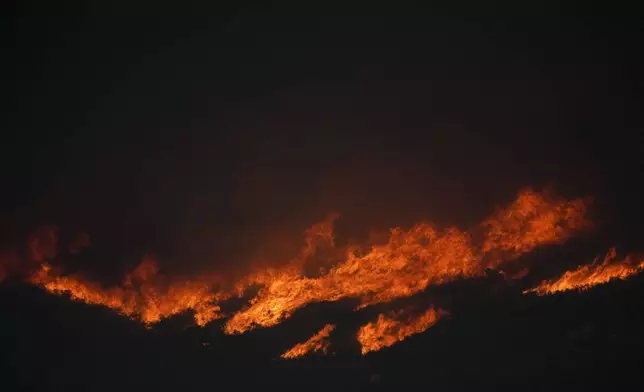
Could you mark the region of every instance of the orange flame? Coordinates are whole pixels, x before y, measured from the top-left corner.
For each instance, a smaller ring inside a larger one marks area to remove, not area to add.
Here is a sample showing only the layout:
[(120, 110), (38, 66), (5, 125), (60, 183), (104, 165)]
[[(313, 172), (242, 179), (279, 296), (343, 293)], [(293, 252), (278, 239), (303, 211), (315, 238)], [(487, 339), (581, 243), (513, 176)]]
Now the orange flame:
[(95, 304), (102, 305), (115, 310), (124, 315), (137, 319), (148, 325), (188, 310), (193, 310), (195, 322), (201, 326), (221, 316), (218, 303), (223, 297), (221, 293), (212, 293), (212, 286), (204, 282), (175, 281), (167, 283), (164, 278), (157, 275), (157, 267), (154, 260), (146, 258), (129, 274), (125, 276), (122, 287), (117, 287), (106, 289), (97, 284), (75, 276), (60, 276), (47, 264), (42, 264), (40, 269), (31, 277), (31, 282), (41, 286), (51, 293), (69, 295), (72, 299), (82, 301), (88, 304)]
[(386, 301), (403, 296), (408, 296), (423, 289), (430, 283), (439, 283), (470, 270), (475, 262), (475, 257), (469, 244), (467, 235), (453, 228), (443, 233), (438, 233), (430, 226), (421, 224), (406, 232), (398, 229), (393, 231), (389, 243), (382, 246), (375, 246), (366, 256), (358, 256), (350, 252), (346, 254), (346, 260), (318, 278), (306, 278), (289, 270), (277, 272), (251, 301), (250, 306), (236, 313), (225, 325), (225, 332), (231, 334), (244, 332), (256, 326), (272, 326), (287, 318), (296, 310), (310, 303), (325, 301), (336, 301), (343, 298), (364, 296), (369, 304)]
[(357, 334), (357, 339), (361, 345), (361, 353), (364, 355), (370, 352), (394, 345), (412, 335), (420, 333), (425, 331), (437, 322), (439, 318), (448, 313), (440, 309), (430, 308), (419, 316), (413, 317), (403, 317), (401, 320), (402, 312), (395, 312), (388, 315), (380, 314), (377, 321), (369, 323), (361, 327)]
[[(483, 221), (480, 225), (487, 229), (482, 251), (486, 253), (496, 253), (503, 252), (506, 259), (510, 259), (531, 251), (538, 246), (546, 244), (559, 244), (564, 242), (579, 230), (587, 227), (591, 224), (586, 218), (586, 209), (591, 199), (586, 198), (567, 201), (556, 200), (545, 193), (537, 193), (530, 189), (523, 189), (516, 200), (506, 209), (497, 211), (495, 215)], [(497, 255), (493, 260), (491, 267), (497, 266), (502, 259)]]
[[(106, 289), (78, 276), (62, 276), (43, 261), (55, 255), (56, 234), (51, 230), (31, 243), (32, 257), (44, 262), (30, 280), (52, 293), (69, 295), (73, 299), (108, 307), (148, 325), (185, 311), (193, 311), (197, 325), (204, 325), (214, 319), (223, 317), (219, 304), (233, 296), (243, 296), (253, 285), (260, 289), (244, 308), (233, 314), (225, 323), (224, 333), (239, 334), (259, 326), (264, 327), (276, 325), (299, 309), (312, 303), (353, 298), (362, 299), (359, 308), (413, 295), (432, 285), (443, 284), (459, 278), (477, 276), (507, 260), (511, 260), (541, 245), (561, 243), (589, 224), (585, 219), (587, 200), (561, 200), (527, 189), (520, 192), (516, 201), (483, 222), (484, 238), (481, 245), (473, 243), (471, 235), (456, 228), (439, 229), (428, 223), (419, 223), (408, 229), (392, 228), (387, 243), (363, 247), (336, 248), (334, 243), (333, 224), (338, 215), (334, 214), (307, 230), (304, 248), (291, 261), (278, 268), (257, 268), (231, 285), (232, 291), (221, 291), (213, 278), (203, 276), (191, 281), (167, 278), (159, 275), (156, 262), (145, 258), (137, 268), (125, 276), (121, 286)], [(311, 267), (320, 267), (319, 272), (307, 273)]]
[(392, 228), (388, 244), (372, 246), (371, 250), (362, 255), (358, 254), (355, 249), (349, 249), (338, 263), (326, 273), (316, 278), (305, 277), (292, 268), (267, 271), (256, 282), (261, 282), (264, 286), (251, 301), (249, 306), (233, 315), (226, 323), (224, 331), (229, 334), (242, 333), (257, 326), (267, 327), (277, 324), (301, 307), (311, 303), (326, 301), (335, 301), (350, 297), (362, 298), (362, 307), (412, 295), (423, 290), (432, 284), (442, 284), (461, 277), (481, 275), (487, 267), (496, 266), (505, 259), (497, 258), (488, 261), (485, 256), (495, 250), (511, 251), (507, 258), (511, 259), (540, 245), (561, 242), (588, 224), (585, 220), (585, 200), (563, 201), (545, 197), (531, 190), (524, 190), (510, 207), (482, 223), (489, 228), (481, 251), (471, 243), (470, 235), (455, 228), (440, 231), (427, 223), (420, 223), (407, 230)]
[(327, 324), (320, 331), (304, 342), (297, 344), (289, 350), (282, 354), (280, 358), (288, 359), (292, 359), (300, 357), (312, 352), (321, 352), (326, 354), (330, 345), (329, 338), (331, 332), (335, 329), (335, 325)]
[(616, 251), (612, 247), (600, 263), (600, 258), (596, 258), (592, 264), (581, 266), (574, 270), (565, 272), (561, 277), (555, 279), (542, 281), (538, 286), (532, 289), (524, 291), (524, 294), (534, 292), (538, 295), (543, 295), (552, 294), (557, 292), (577, 289), (586, 290), (596, 285), (606, 283), (613, 279), (626, 279), (644, 269), (644, 260), (638, 263), (634, 263), (629, 255), (623, 260), (616, 261)]

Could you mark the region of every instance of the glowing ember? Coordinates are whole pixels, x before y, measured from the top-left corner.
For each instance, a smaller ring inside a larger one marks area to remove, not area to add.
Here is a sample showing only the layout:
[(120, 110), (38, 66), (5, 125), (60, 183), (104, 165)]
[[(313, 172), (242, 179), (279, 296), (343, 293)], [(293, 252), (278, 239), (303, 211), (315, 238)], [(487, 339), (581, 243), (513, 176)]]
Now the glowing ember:
[(534, 292), (538, 295), (544, 295), (551, 294), (562, 291), (577, 289), (585, 290), (596, 285), (606, 283), (613, 279), (625, 279), (643, 270), (644, 268), (644, 260), (636, 264), (629, 256), (622, 260), (616, 260), (616, 249), (611, 249), (600, 263), (600, 258), (596, 258), (591, 265), (581, 266), (574, 270), (565, 272), (562, 276), (556, 279), (543, 281), (537, 287), (523, 292), (526, 293)]
[(324, 328), (303, 343), (299, 343), (281, 355), (281, 358), (288, 359), (292, 359), (300, 357), (312, 352), (320, 352), (326, 354), (330, 345), (329, 338), (331, 332), (335, 329), (335, 325), (327, 324)]
[(86, 281), (80, 277), (70, 276), (60, 276), (47, 264), (42, 264), (40, 269), (31, 278), (31, 282), (41, 286), (51, 293), (69, 295), (72, 299), (82, 301), (89, 304), (99, 304), (115, 310), (124, 315), (141, 320), (144, 324), (150, 324), (191, 309), (194, 313), (195, 322), (199, 325), (203, 325), (221, 316), (219, 312), (220, 308), (215, 304), (223, 298), (221, 294), (212, 292), (211, 285), (201, 282), (188, 282), (180, 281), (166, 282), (164, 278), (157, 275), (156, 263), (151, 259), (144, 259), (137, 268), (125, 277), (122, 287), (106, 289), (95, 283)]
[(431, 308), (419, 316), (413, 317), (403, 317), (402, 312), (393, 313), (387, 316), (380, 314), (377, 321), (369, 323), (361, 327), (358, 332), (357, 338), (361, 346), (361, 351), (363, 355), (373, 351), (377, 351), (383, 348), (391, 346), (399, 342), (412, 335), (420, 333), (425, 331), (437, 322), (441, 316), (447, 314), (443, 310)]

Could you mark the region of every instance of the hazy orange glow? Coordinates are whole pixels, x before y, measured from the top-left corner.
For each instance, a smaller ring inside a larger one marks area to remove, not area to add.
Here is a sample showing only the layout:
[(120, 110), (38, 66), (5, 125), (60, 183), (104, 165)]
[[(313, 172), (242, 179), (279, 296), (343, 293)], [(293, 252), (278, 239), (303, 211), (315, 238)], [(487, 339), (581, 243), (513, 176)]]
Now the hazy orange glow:
[(324, 328), (303, 343), (299, 343), (281, 355), (281, 358), (288, 359), (292, 359), (300, 357), (312, 352), (321, 352), (326, 354), (330, 345), (329, 338), (331, 332), (335, 329), (335, 325), (327, 324)]
[(53, 226), (45, 226), (41, 228), (29, 238), (28, 247), (29, 258), (34, 261), (39, 262), (43, 262), (48, 259), (54, 258), (57, 252), (58, 240), (58, 230)]
[(130, 273), (125, 276), (122, 286), (106, 289), (97, 284), (75, 276), (60, 276), (47, 264), (42, 264), (40, 268), (31, 278), (31, 282), (39, 285), (52, 293), (69, 295), (72, 299), (79, 300), (89, 304), (96, 304), (105, 306), (115, 310), (124, 315), (138, 319), (146, 324), (156, 323), (162, 319), (189, 310), (193, 311), (195, 322), (199, 325), (203, 325), (221, 316), (220, 309), (217, 304), (222, 298), (222, 294), (212, 292), (213, 287), (205, 282), (173, 281), (169, 282), (163, 277), (157, 275), (157, 266), (153, 259), (146, 258)]
[(357, 335), (357, 339), (361, 346), (361, 351), (363, 355), (373, 351), (377, 351), (383, 348), (388, 347), (412, 335), (423, 332), (436, 323), (442, 315), (447, 314), (443, 310), (431, 308), (418, 316), (409, 316), (405, 317), (401, 312), (395, 312), (388, 315), (380, 314), (377, 321), (366, 324), (360, 328)]
[(584, 290), (596, 285), (608, 282), (613, 279), (625, 279), (643, 270), (644, 268), (644, 260), (637, 263), (629, 256), (622, 260), (617, 260), (615, 249), (611, 249), (603, 259), (597, 258), (589, 265), (581, 266), (574, 270), (565, 272), (561, 277), (555, 279), (542, 281), (537, 287), (523, 292), (525, 293), (535, 292), (538, 295), (543, 295), (552, 294), (557, 292), (577, 289)]

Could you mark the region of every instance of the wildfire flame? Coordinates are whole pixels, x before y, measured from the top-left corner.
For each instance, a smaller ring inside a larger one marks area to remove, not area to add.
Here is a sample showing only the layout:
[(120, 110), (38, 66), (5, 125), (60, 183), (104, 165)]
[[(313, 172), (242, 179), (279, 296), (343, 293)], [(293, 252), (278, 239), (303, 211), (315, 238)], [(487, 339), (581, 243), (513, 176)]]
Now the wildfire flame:
[(383, 348), (391, 346), (398, 342), (403, 340), (412, 335), (420, 333), (425, 331), (437, 322), (441, 316), (448, 313), (440, 309), (430, 308), (419, 316), (411, 317), (413, 316), (404, 317), (402, 312), (394, 312), (388, 315), (380, 314), (377, 321), (369, 323), (361, 327), (357, 334), (357, 339), (361, 346), (361, 353), (364, 355), (370, 352), (379, 350)]
[[(539, 193), (526, 189), (520, 193), (518, 198), (506, 209), (499, 210), (496, 214), (485, 220), (481, 224), (486, 230), (485, 240), (482, 247), (482, 252), (491, 254), (503, 252), (506, 259), (514, 258), (522, 254), (532, 251), (535, 247), (545, 244), (560, 244), (567, 240), (579, 230), (590, 226), (590, 222), (586, 218), (587, 207), (590, 202), (590, 198), (577, 199), (569, 201), (554, 200), (545, 193)], [(499, 255), (493, 258), (490, 268), (497, 265), (504, 259)]]
[(524, 294), (533, 292), (539, 295), (543, 295), (552, 294), (557, 292), (577, 289), (586, 290), (595, 285), (606, 283), (613, 279), (625, 279), (644, 270), (644, 260), (638, 263), (633, 262), (632, 258), (629, 256), (622, 260), (617, 260), (616, 250), (612, 247), (600, 263), (601, 258), (596, 258), (592, 264), (581, 266), (574, 270), (565, 272), (561, 277), (555, 279), (542, 281), (537, 287), (524, 291)]
[(329, 341), (330, 333), (335, 329), (335, 325), (327, 324), (320, 331), (304, 342), (296, 344), (296, 345), (281, 355), (281, 358), (288, 359), (292, 359), (300, 357), (312, 352), (321, 352), (325, 354), (327, 353), (330, 343)]
[[(461, 277), (479, 276), (488, 268), (498, 266), (502, 261), (511, 259), (540, 245), (563, 242), (580, 229), (588, 226), (585, 216), (587, 199), (569, 201), (557, 200), (527, 189), (520, 193), (518, 199), (506, 209), (485, 220), (481, 225), (486, 228), (484, 244), (480, 250), (472, 243), (470, 235), (456, 228), (440, 230), (427, 223), (420, 223), (407, 230), (399, 228), (392, 229), (387, 245), (373, 245), (365, 254), (358, 254), (355, 248), (348, 249), (341, 260), (325, 274), (315, 278), (304, 277), (292, 268), (272, 272), (270, 276), (262, 275), (263, 287), (251, 301), (249, 306), (233, 315), (225, 325), (224, 331), (229, 334), (242, 333), (257, 326), (267, 327), (277, 324), (301, 307), (314, 302), (333, 301), (351, 297), (362, 298), (362, 307), (412, 295), (425, 289), (430, 285), (445, 283)], [(499, 250), (503, 251), (506, 257), (502, 258), (495, 253)]]
[(31, 283), (39, 285), (52, 293), (69, 295), (72, 299), (82, 301), (88, 304), (95, 304), (102, 305), (115, 310), (121, 314), (138, 319), (147, 325), (158, 322), (162, 319), (190, 310), (194, 312), (195, 323), (202, 326), (215, 319), (221, 317), (220, 308), (216, 304), (222, 300), (222, 293), (212, 293), (212, 286), (206, 282), (192, 281), (178, 281), (166, 282), (165, 278), (158, 275), (157, 263), (152, 259), (146, 257), (133, 271), (125, 276), (122, 286), (106, 289), (97, 284), (75, 276), (59, 276), (48, 263), (43, 263), (38, 271), (32, 275), (30, 279)]
[[(167, 278), (159, 274), (156, 262), (149, 258), (144, 259), (138, 267), (125, 276), (120, 286), (106, 289), (79, 276), (64, 276), (46, 262), (55, 252), (52, 246), (58, 239), (53, 231), (46, 232), (45, 241), (31, 241), (32, 256), (41, 263), (39, 270), (32, 274), (30, 281), (51, 293), (67, 295), (73, 299), (104, 306), (149, 325), (185, 311), (193, 311), (196, 324), (202, 325), (224, 316), (220, 309), (221, 302), (236, 296), (243, 297), (252, 286), (259, 289), (247, 305), (230, 316), (223, 327), (226, 334), (240, 334), (255, 328), (276, 325), (304, 306), (314, 303), (336, 301), (346, 298), (360, 298), (360, 308), (409, 296), (424, 290), (429, 286), (443, 284), (457, 279), (483, 275), (487, 268), (495, 268), (541, 245), (562, 243), (580, 230), (590, 225), (586, 218), (587, 199), (563, 200), (525, 188), (513, 203), (484, 220), (472, 235), (455, 227), (442, 229), (424, 221), (407, 229), (393, 228), (386, 243), (337, 248), (334, 241), (333, 223), (339, 216), (334, 214), (307, 230), (304, 247), (291, 261), (280, 267), (256, 267), (238, 280), (229, 283), (230, 290), (222, 290), (216, 279), (204, 276), (191, 280)], [(364, 353), (388, 346), (414, 333), (424, 331), (438, 319), (439, 313), (431, 309), (417, 318), (400, 319), (401, 314), (379, 317), (378, 321), (364, 326), (359, 334)], [(284, 354), (320, 344), (323, 349), (332, 327), (327, 326), (311, 339)]]

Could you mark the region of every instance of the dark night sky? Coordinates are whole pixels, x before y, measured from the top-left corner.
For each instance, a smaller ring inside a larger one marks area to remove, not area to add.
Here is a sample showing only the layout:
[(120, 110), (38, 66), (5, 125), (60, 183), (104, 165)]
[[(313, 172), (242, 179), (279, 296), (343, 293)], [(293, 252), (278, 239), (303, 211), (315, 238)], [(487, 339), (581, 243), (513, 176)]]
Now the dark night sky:
[(316, 11), (290, 16), (289, 9), (213, 10), (215, 16), (156, 16), (170, 13), (167, 9), (136, 18), (117, 8), (110, 17), (89, 15), (108, 11), (88, 9), (85, 16), (26, 16), (39, 6), (21, 3), (18, 16), (6, 19), (6, 71), (7, 116), (3, 116), (2, 203), (3, 231), (16, 238), (43, 222), (53, 222), (70, 231), (83, 230), (118, 253), (154, 251), (169, 259), (214, 264), (248, 259), (259, 252), (282, 255), (298, 241), (301, 230), (333, 210), (344, 215), (339, 227), (350, 237), (396, 225), (407, 225), (424, 218), (444, 224), (472, 225), (497, 205), (507, 202), (520, 187), (551, 185), (567, 196), (595, 195), (616, 237), (629, 244), (639, 241), (632, 232), (642, 218), (639, 184), (642, 78), (637, 58), (641, 42), (637, 13), (616, 11), (613, 16), (554, 16), (553, 10), (498, 11), (499, 16), (447, 16), (447, 12), (384, 12), (379, 16), (322, 16)]

